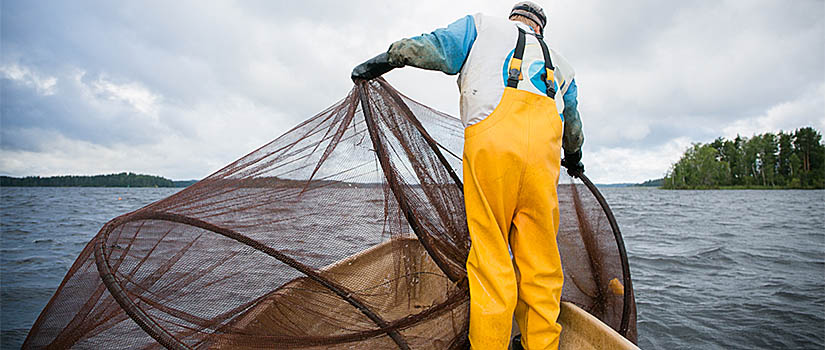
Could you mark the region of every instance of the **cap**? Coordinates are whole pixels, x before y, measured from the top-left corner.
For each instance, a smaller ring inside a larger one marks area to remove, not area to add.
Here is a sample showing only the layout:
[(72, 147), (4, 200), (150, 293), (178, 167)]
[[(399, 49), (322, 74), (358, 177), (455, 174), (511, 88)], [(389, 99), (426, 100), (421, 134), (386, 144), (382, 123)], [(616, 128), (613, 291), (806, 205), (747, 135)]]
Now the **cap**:
[(530, 1), (523, 1), (515, 4), (511, 11), (510, 16), (516, 15), (520, 15), (532, 20), (541, 26), (542, 33), (546, 25), (546, 17), (542, 8), (538, 5)]

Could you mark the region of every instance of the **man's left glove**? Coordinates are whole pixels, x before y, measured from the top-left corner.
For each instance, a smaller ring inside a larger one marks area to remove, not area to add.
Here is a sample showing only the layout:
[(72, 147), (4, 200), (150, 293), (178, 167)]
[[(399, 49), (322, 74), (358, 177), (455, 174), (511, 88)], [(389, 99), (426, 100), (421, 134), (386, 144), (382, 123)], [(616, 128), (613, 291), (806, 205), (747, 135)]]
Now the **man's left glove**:
[(354, 68), (351, 74), (352, 80), (363, 79), (367, 80), (375, 78), (396, 68), (401, 67), (399, 66), (390, 65), (388, 53), (384, 52), (360, 64)]
[(573, 153), (565, 153), (565, 157), (561, 160), (561, 165), (565, 166), (569, 175), (573, 177), (579, 177), (584, 171), (584, 166), (581, 162), (582, 155), (582, 151), (578, 150), (577, 152)]

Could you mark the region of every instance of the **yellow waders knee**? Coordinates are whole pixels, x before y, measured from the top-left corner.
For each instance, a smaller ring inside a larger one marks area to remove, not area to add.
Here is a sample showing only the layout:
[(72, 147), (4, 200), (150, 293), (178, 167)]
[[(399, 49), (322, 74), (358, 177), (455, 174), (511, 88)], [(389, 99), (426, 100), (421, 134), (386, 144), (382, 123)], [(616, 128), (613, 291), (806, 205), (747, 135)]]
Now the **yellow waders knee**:
[[(466, 128), (463, 160), (465, 201), (469, 230), (472, 243), (467, 263), (470, 292), (470, 323), (469, 338), (473, 349), (506, 349), (509, 343), (514, 311), (522, 336), (522, 342), (526, 349), (557, 349), (561, 326), (557, 323), (563, 279), (560, 257), (556, 241), (559, 219), (557, 187), (559, 173), (562, 126), (554, 101), (549, 97), (507, 87), (501, 101), (492, 114), (480, 122)], [(513, 261), (508, 248), (512, 249)]]

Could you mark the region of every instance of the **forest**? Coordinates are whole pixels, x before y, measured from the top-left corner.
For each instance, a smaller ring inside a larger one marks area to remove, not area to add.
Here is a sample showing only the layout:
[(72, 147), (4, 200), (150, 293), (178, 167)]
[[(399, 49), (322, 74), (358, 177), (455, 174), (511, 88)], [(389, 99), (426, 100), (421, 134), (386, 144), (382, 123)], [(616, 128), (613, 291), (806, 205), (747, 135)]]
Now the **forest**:
[(672, 165), (664, 179), (663, 188), (668, 189), (766, 188), (787, 189), (825, 189), (825, 146), (823, 146), (821, 133), (811, 127), (803, 127), (792, 132), (766, 133), (746, 138), (738, 136), (732, 140), (718, 138), (709, 144), (697, 143), (687, 149), (679, 161)]
[(118, 174), (99, 175), (89, 176), (77, 176), (73, 175), (63, 176), (46, 177), (32, 176), (20, 178), (4, 176), (0, 176), (0, 186), (7, 187), (114, 187), (186, 187), (195, 181), (174, 181), (158, 176), (122, 172)]

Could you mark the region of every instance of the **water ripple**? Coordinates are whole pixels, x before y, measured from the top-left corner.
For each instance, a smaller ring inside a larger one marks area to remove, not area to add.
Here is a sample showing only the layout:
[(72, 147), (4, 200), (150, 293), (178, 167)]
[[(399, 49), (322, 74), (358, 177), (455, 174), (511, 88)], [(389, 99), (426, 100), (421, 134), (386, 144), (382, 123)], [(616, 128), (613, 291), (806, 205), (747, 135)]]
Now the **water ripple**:
[[(645, 349), (825, 349), (825, 191), (669, 191), (627, 188), (604, 188), (603, 192), (614, 211), (623, 232), (632, 271), (637, 302), (639, 345)], [(19, 348), (29, 329), (78, 254), (105, 222), (114, 217), (170, 195), (176, 190), (169, 189), (2, 188), (0, 206), (0, 226), (2, 237), (0, 248), (0, 299), (2, 303), (0, 348)], [(353, 206), (381, 206), (383, 200), (365, 199), (363, 203), (349, 203)], [(360, 242), (342, 231), (337, 239), (351, 245)], [(381, 226), (381, 219), (369, 218), (369, 222)], [(315, 230), (329, 230), (319, 225)]]
[[(673, 191), (609, 188), (603, 190), (621, 226), (625, 237), (638, 305), (638, 328), (640, 347), (648, 349), (822, 349), (825, 345), (825, 250), (825, 191)], [(617, 200), (624, 202), (619, 206), (611, 205)]]

